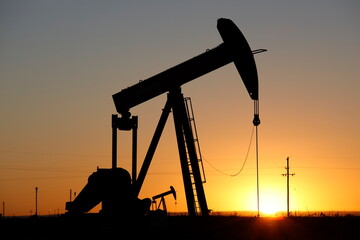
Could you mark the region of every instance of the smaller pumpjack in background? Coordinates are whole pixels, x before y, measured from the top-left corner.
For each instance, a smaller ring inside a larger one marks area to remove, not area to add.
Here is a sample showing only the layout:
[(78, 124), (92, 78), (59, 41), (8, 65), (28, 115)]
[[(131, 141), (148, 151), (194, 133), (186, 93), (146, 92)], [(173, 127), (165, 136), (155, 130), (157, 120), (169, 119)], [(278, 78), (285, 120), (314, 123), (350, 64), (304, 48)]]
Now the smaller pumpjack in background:
[[(152, 211), (160, 211), (166, 214), (167, 214), (167, 209), (166, 205), (165, 196), (172, 194), (175, 200), (176, 200), (176, 192), (172, 185), (171, 187), (170, 185), (170, 190), (160, 194), (156, 195), (152, 197)], [(158, 205), (156, 200), (159, 199), (160, 197), (160, 201)], [(159, 208), (162, 207), (162, 209)]]
[[(183, 178), (187, 207), (189, 216), (201, 215), (205, 216), (209, 215), (199, 164), (199, 158), (195, 144), (193, 131), (191, 127), (191, 121), (181, 89), (182, 85), (234, 61), (234, 63), (254, 104), (254, 125), (260, 125), (258, 109), (258, 78), (256, 66), (253, 55), (267, 50), (264, 49), (251, 50), (244, 36), (235, 24), (229, 19), (220, 18), (217, 23), (218, 30), (224, 42), (218, 46), (154, 76), (140, 82), (113, 95), (114, 104), (121, 117), (116, 114), (112, 115), (112, 169), (99, 169), (90, 176), (87, 184), (73, 202), (66, 202), (66, 210), (70, 213), (86, 213), (102, 201), (102, 213), (110, 215), (126, 216), (145, 215), (150, 208), (151, 200), (147, 198), (140, 200), (138, 197), (168, 117), (172, 110)], [(151, 141), (138, 176), (136, 176), (137, 170), (137, 136), (138, 116), (131, 116), (130, 108), (145, 102), (168, 91), (168, 98)], [(124, 169), (117, 167), (117, 130), (132, 131), (132, 176)]]

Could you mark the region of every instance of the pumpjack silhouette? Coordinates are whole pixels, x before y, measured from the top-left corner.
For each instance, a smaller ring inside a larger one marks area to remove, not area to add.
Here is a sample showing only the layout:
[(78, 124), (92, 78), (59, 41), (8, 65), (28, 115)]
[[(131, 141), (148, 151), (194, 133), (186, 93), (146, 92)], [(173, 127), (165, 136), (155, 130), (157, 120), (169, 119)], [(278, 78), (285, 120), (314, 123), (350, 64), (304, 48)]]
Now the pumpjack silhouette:
[[(112, 114), (112, 169), (99, 169), (90, 176), (86, 185), (74, 200), (66, 203), (66, 209), (69, 214), (77, 214), (86, 213), (102, 201), (102, 213), (106, 215), (131, 216), (145, 216), (150, 208), (151, 202), (150, 198), (140, 199), (138, 197), (170, 112), (174, 113), (173, 117), (186, 199), (189, 216), (201, 215), (206, 217), (209, 213), (203, 185), (205, 178), (199, 145), (191, 105), (184, 97), (181, 90), (182, 85), (233, 62), (241, 77), (250, 97), (256, 106), (259, 100), (258, 91), (258, 73), (253, 55), (267, 50), (263, 49), (252, 51), (240, 30), (230, 19), (220, 18), (217, 22), (217, 28), (223, 41), (220, 45), (158, 74), (120, 91), (112, 96), (116, 109), (120, 116)], [(139, 173), (137, 177), (137, 138), (138, 116), (132, 116), (129, 109), (167, 92), (167, 99)], [(117, 167), (117, 130), (124, 131), (132, 131), (132, 176), (127, 170)], [(254, 118), (255, 124), (260, 124), (258, 112), (254, 112)]]

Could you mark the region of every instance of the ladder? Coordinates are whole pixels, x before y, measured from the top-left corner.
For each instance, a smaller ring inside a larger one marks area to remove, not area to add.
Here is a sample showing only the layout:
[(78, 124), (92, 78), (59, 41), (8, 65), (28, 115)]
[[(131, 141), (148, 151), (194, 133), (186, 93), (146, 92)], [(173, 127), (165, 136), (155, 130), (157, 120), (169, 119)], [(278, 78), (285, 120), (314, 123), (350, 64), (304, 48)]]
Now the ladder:
[[(188, 119), (190, 128), (191, 128), (192, 134), (194, 138), (194, 143), (197, 157), (197, 161), (201, 170), (200, 172), (202, 184), (206, 182), (206, 178), (203, 164), (200, 146), (197, 132), (192, 103), (190, 97), (185, 97), (184, 100)], [(197, 195), (195, 184), (194, 176), (192, 168), (190, 161), (189, 155), (187, 152), (188, 159), (188, 163), (191, 181), (194, 195), (194, 199), (196, 214), (199, 214), (201, 211)]]

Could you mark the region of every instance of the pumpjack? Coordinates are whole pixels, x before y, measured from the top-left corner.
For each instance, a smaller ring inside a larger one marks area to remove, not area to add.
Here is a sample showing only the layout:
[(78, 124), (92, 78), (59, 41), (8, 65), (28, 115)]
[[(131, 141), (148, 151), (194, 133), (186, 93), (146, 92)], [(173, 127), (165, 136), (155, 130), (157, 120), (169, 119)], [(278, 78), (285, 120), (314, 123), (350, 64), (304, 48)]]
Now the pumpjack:
[[(147, 198), (140, 200), (138, 197), (170, 112), (174, 113), (173, 117), (186, 199), (189, 216), (201, 215), (206, 217), (209, 213), (203, 185), (203, 179), (200, 165), (199, 151), (191, 122), (190, 112), (182, 93), (181, 86), (186, 83), (228, 64), (233, 62), (241, 77), (250, 97), (254, 102), (254, 125), (260, 124), (258, 109), (258, 73), (253, 55), (267, 50), (263, 49), (252, 51), (240, 30), (230, 19), (220, 18), (217, 22), (217, 28), (223, 41), (220, 45), (158, 74), (120, 91), (112, 96), (116, 109), (120, 116), (112, 114), (112, 169), (99, 169), (90, 176), (87, 184), (73, 202), (66, 202), (67, 213), (85, 213), (102, 201), (102, 210), (105, 214), (134, 215), (145, 215), (150, 208), (151, 200)], [(130, 109), (164, 93), (168, 93), (166, 102), (138, 175), (137, 174), (137, 138), (138, 116), (131, 116)], [(126, 131), (132, 131), (132, 175), (125, 169), (117, 167), (117, 130)], [(129, 207), (123, 208), (124, 204)]]
[[(152, 206), (153, 210), (158, 211), (160, 211), (159, 210), (164, 212), (167, 213), (167, 209), (165, 199), (164, 197), (168, 195), (172, 194), (175, 200), (176, 200), (176, 192), (172, 185), (171, 187), (170, 185), (170, 190), (160, 194), (156, 195), (152, 197)], [(159, 199), (160, 197), (160, 201), (158, 205), (157, 204), (156, 200)], [(160, 208), (162, 205), (162, 211)]]

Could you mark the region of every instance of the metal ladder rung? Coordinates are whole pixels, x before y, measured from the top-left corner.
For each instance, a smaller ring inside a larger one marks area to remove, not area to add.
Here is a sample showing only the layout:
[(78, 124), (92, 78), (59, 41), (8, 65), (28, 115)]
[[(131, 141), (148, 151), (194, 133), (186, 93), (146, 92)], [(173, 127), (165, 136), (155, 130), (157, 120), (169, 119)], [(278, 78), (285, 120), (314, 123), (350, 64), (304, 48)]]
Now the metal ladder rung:
[[(197, 163), (199, 166), (201, 172), (202, 169), (202, 175), (200, 171), (200, 176), (202, 183), (206, 182), (205, 174), (202, 160), (199, 141), (197, 133), (195, 120), (191, 101), (191, 98), (188, 97), (184, 98), (184, 99), (190, 130), (192, 132), (194, 145), (197, 157)], [(193, 167), (191, 162), (187, 146), (185, 140), (185, 145), (187, 157), (189, 172), (190, 178), (192, 185), (193, 197), (194, 195), (195, 214), (197, 215), (201, 213), (201, 208), (197, 193), (197, 189), (195, 183), (195, 176), (193, 171)]]
[(203, 179), (202, 182), (205, 183), (206, 181), (205, 173), (203, 164), (202, 159), (199, 141), (197, 133), (196, 124), (194, 115), (193, 110), (191, 99), (190, 97), (185, 97), (184, 99), (188, 117), (188, 120), (190, 124), (191, 131), (193, 132), (194, 142), (195, 143), (196, 143), (195, 147), (197, 152), (198, 157), (198, 162), (202, 171), (202, 175), (201, 173)]

